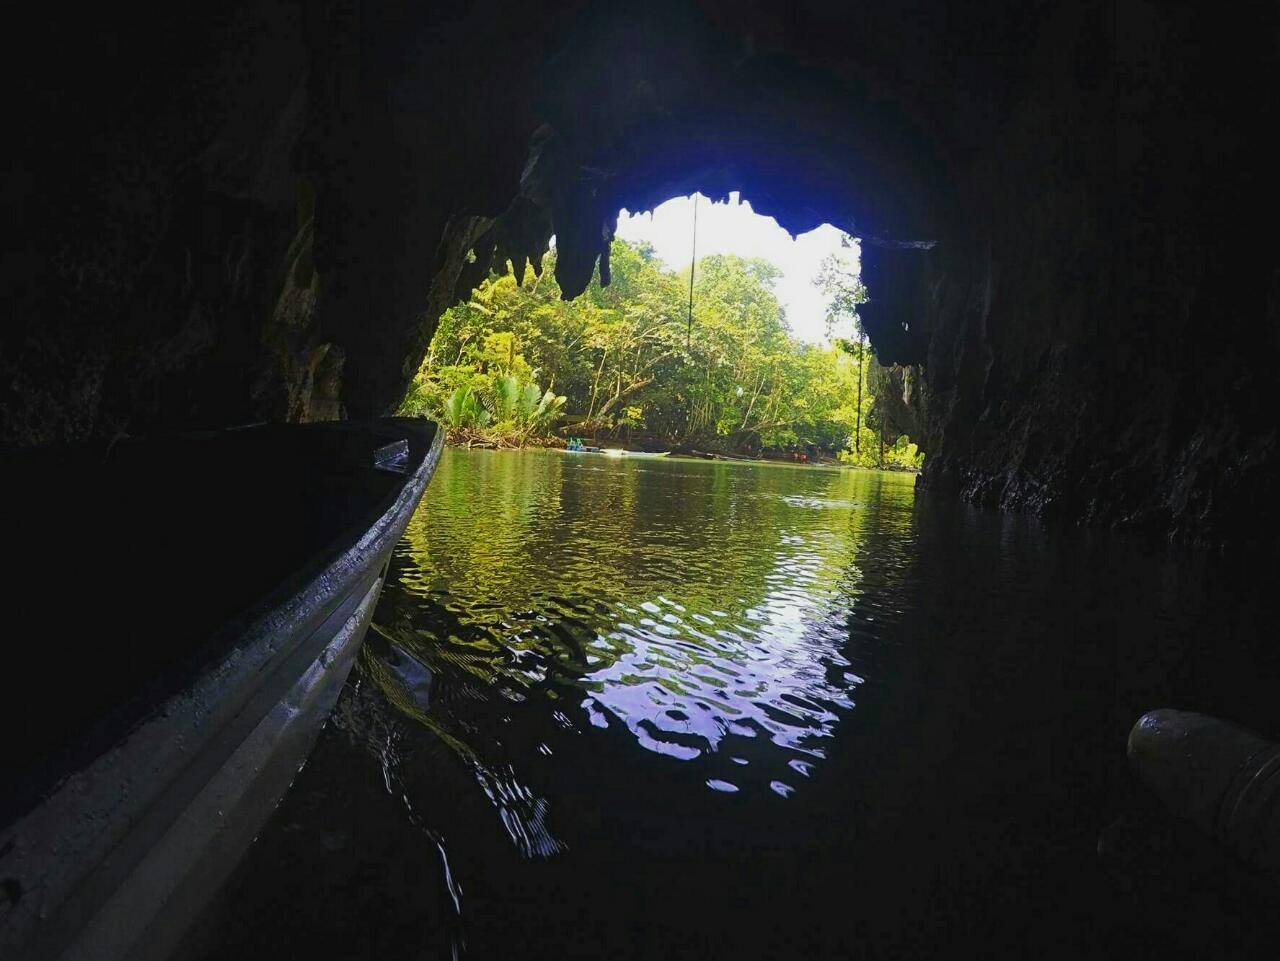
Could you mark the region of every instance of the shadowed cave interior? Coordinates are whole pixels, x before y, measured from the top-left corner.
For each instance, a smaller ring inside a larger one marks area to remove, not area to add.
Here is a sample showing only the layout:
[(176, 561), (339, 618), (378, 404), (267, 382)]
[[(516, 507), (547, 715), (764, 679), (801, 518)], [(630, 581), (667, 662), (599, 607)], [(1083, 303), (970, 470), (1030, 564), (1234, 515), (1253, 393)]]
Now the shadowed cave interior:
[(618, 209), (642, 210), (696, 189), (717, 197), (734, 189), (794, 233), (828, 221), (862, 239), (864, 273), (874, 297), (862, 316), (880, 362), (919, 367), (919, 386), (901, 407), (930, 453), (922, 487), (955, 491), (984, 504), (1207, 539), (1248, 538), (1273, 518), (1277, 447), (1266, 389), (1277, 361), (1277, 260), (1265, 238), (1274, 209), (1270, 105), (1253, 95), (1277, 63), (1271, 11), (1224, 16), (1197, 5), (983, 3), (949, 11), (926, 4), (469, 4), (441, 10), (403, 3), (210, 3), (136, 18), (48, 7), (24, 17), (10, 90), (19, 114), (4, 173), (13, 238), (2, 281), (9, 314), (1, 351), (4, 441), (26, 444), (165, 428), (382, 414), (398, 403), (443, 309), (468, 293), (493, 264), (537, 265), (553, 233), (566, 296), (600, 270)]
[[(443, 314), (497, 270), (538, 271), (554, 236), (557, 280), (567, 299), (607, 276), (618, 210), (647, 211), (675, 195), (741, 196), (795, 235), (829, 222), (859, 240), (870, 301), (858, 311), (876, 357), (902, 385), (885, 414), (928, 453), (914, 491), (929, 511), (956, 500), (1069, 526), (1116, 529), (1133, 542), (1207, 550), (1183, 570), (1175, 555), (1131, 580), (1177, 622), (1182, 584), (1209, 570), (1206, 606), (1235, 610), (1231, 585), (1265, 583), (1275, 569), (1280, 445), (1271, 395), (1280, 361), (1280, 255), (1272, 238), (1277, 211), (1274, 79), (1280, 66), (1280, 8), (1144, 2), (780, 3), (704, 1), (435, 4), (364, 0), (195, 2), (142, 12), (54, 3), (21, 12), (9, 29), (9, 145), (0, 164), (7, 236), (0, 283), (7, 318), (0, 330), (0, 443), (14, 448), (248, 424), (372, 418), (396, 411)], [(1178, 648), (1226, 705), (1237, 677), (1274, 662), (1274, 623), (1246, 600), (1229, 631), (1178, 625)], [(1092, 535), (1073, 530), (1066, 561), (1017, 581), (1055, 591), (1091, 563)], [(1257, 725), (1276, 720), (1258, 686), (1240, 682), (1241, 713)], [(1005, 534), (975, 521), (990, 559), (1024, 532), (1010, 519)], [(1219, 852), (1175, 855), (1175, 871), (1217, 871)], [(978, 780), (960, 754), (943, 765), (980, 796)], [(964, 579), (923, 550), (921, 566), (944, 583)], [(1147, 865), (1177, 845), (1160, 836), (1136, 856)], [(1120, 742), (1076, 745), (1074, 753), (1124, 752)], [(1012, 588), (1028, 620), (1049, 615)], [(906, 718), (928, 731), (948, 729), (946, 719)], [(872, 717), (909, 711), (872, 702)]]

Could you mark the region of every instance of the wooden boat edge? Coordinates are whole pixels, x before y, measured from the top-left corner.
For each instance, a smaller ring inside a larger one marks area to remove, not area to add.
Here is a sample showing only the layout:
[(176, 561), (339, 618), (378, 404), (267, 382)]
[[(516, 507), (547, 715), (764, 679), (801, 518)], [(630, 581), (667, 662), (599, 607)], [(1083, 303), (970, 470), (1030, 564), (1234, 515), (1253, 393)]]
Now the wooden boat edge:
[[(330, 643), (380, 584), (382, 571), (436, 468), (443, 448), (444, 432), (434, 425), (432, 439), (422, 459), (384, 512), (348, 548), (281, 602), (258, 615), (222, 659), (187, 689), (177, 693), (107, 751), (62, 781), (42, 804), (0, 830), (0, 876), (21, 886), (22, 896), (0, 923), (0, 954), (36, 958), (138, 957), (143, 932), (153, 926), (180, 934), (183, 920), (167, 910), (168, 899), (209, 856), (224, 863), (231, 847), (229, 835), (211, 849), (177, 846), (166, 870), (151, 873), (151, 883), (142, 885), (124, 913), (108, 910), (113, 894), (123, 889), (155, 845), (176, 824), (212, 778), (298, 681), (322, 657), (321, 673), (337, 680), (330, 688), (335, 700), (354, 659), (354, 650), (325, 654)], [(258, 813), (242, 811), (241, 824), (253, 822), (246, 844), (274, 806), (277, 795)], [(354, 633), (353, 648), (357, 648), (369, 621), (367, 616)], [(315, 720), (313, 735), (327, 714), (327, 708)], [(113, 931), (110, 945), (101, 941), (103, 931)], [(243, 850), (232, 851), (228, 872)]]

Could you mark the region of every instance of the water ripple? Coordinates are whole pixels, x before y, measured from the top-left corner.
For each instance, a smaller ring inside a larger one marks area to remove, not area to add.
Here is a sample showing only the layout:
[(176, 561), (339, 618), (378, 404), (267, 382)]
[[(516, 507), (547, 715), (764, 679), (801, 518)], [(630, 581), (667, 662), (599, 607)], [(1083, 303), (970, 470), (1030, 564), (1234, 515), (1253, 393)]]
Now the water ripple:
[[(529, 793), (516, 769), (539, 770), (558, 763), (554, 733), (621, 732), (642, 752), (699, 766), (706, 789), (727, 794), (762, 790), (786, 798), (798, 791), (825, 755), (824, 745), (855, 705), (867, 668), (850, 669), (850, 625), (895, 615), (864, 602), (857, 557), (867, 535), (877, 535), (879, 552), (909, 540), (910, 480), (865, 490), (867, 474), (832, 471), (722, 471), (676, 461), (639, 467), (623, 462), (586, 468), (553, 456), (449, 452), (397, 555), (397, 573), (379, 610), (380, 630), (462, 692), (432, 704), (432, 724), (458, 743), (514, 844), (529, 856), (548, 856), (561, 849), (549, 826), (554, 801)], [(520, 726), (539, 731), (526, 748), (511, 746), (509, 715), (497, 729), (494, 704), (518, 707)]]

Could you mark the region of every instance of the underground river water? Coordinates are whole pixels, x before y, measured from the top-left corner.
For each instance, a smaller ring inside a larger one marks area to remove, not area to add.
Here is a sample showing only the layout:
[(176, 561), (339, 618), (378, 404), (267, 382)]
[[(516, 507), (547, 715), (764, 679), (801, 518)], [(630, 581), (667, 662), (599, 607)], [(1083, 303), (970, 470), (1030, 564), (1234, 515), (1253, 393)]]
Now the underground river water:
[(305, 768), (187, 947), (188, 956), (250, 958), (604, 958), (1267, 957), (1278, 911), (1265, 882), (1163, 817), (1133, 784), (1125, 767), (1125, 734), (1138, 715), (1159, 705), (1205, 710), (1278, 734), (1277, 592), (1240, 561), (1189, 554), (976, 509), (915, 490), (912, 475), (777, 465), (450, 449), (398, 549), (361, 660)]

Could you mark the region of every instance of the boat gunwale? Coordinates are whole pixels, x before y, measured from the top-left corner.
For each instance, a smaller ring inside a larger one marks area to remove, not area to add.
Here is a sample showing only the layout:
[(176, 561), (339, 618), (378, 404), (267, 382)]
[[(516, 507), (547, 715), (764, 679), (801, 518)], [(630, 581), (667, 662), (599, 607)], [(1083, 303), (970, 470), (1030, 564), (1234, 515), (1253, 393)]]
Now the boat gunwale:
[[(12, 905), (0, 925), (0, 954), (23, 949), (34, 958), (57, 956), (90, 919), (105, 893), (145, 855), (147, 838), (137, 832), (151, 811), (163, 803), (173, 812), (145, 833), (157, 835), (182, 814), (182, 799), (167, 796), (195, 763), (211, 764), (203, 755), (229, 724), (243, 719), (239, 715), (275, 673), (350, 600), (358, 601), (398, 541), (434, 472), (443, 448), (444, 432), (428, 421), (386, 418), (374, 423), (381, 433), (399, 424), (420, 436), (429, 425), (433, 434), (416, 467), (363, 516), (372, 522), (346, 528), (311, 562), (285, 576), (278, 586), (200, 645), (204, 667), (115, 738), (112, 744), (66, 777), (0, 830), (3, 876), (39, 882), (25, 885), (21, 900)], [(330, 428), (361, 429), (356, 425), (334, 425)], [(191, 796), (200, 787), (189, 785)]]

